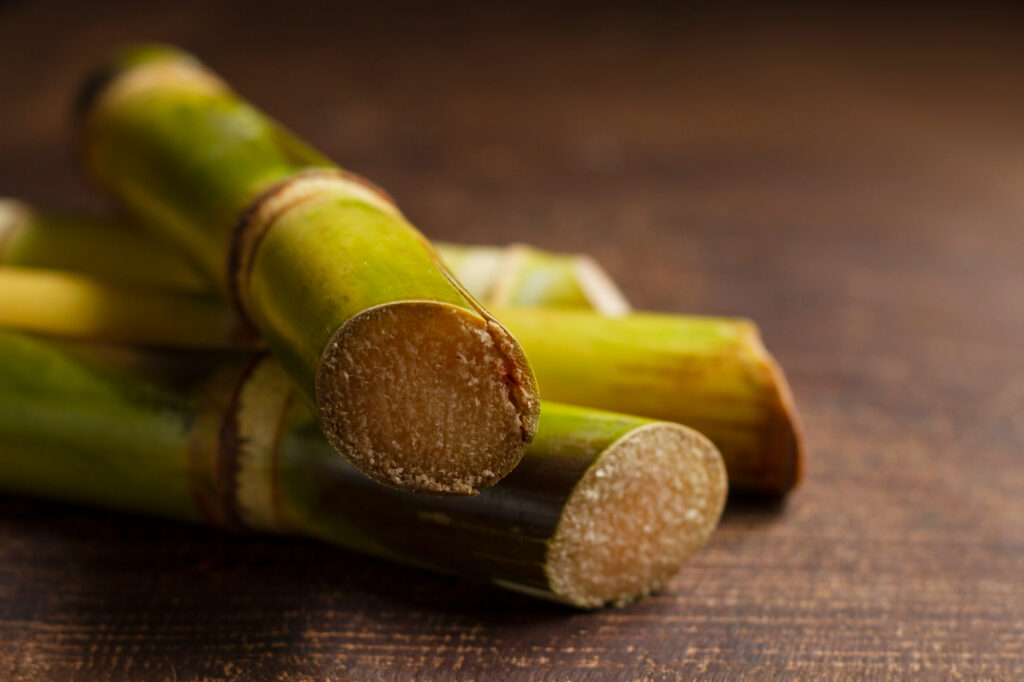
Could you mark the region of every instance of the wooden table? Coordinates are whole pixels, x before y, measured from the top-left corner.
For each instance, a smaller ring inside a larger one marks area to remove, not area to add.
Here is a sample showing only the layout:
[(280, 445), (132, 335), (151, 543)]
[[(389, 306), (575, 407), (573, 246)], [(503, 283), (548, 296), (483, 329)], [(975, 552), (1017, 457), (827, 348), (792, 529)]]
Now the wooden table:
[(256, 102), (332, 155), (387, 187), (414, 222), (436, 238), (500, 243), (515, 241), (596, 254), (640, 308), (748, 316), (756, 318), (792, 382), (806, 428), (809, 457), (805, 484), (782, 504), (733, 499), (710, 545), (661, 594), (626, 608), (583, 614), (494, 589), (392, 565), (310, 542), (227, 536), (211, 530), (23, 499), (0, 499), (0, 679), (633, 679), (1024, 678), (1024, 95), (1019, 17), (999, 14), (910, 14), (706, 8), (665, 15), (630, 7), (546, 12), (469, 10), (412, 15), (397, 8), (273, 9), (179, 1), (150, 8), (45, 2), (0, 8), (0, 191), (50, 205), (100, 207), (75, 174), (66, 122), (69, 99), (80, 75), (115, 43), (155, 36), (191, 47)]

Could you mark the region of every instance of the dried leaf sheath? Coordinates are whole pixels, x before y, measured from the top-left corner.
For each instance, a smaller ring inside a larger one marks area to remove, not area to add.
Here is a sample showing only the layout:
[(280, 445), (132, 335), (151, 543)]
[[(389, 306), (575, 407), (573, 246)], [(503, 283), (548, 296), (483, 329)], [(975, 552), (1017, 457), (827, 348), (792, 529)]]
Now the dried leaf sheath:
[(496, 482), (515, 466), (535, 431), (538, 405), (533, 375), (517, 342), (444, 268), (428, 243), (379, 189), (336, 166), (253, 108), (189, 55), (164, 47), (131, 50), (93, 80), (81, 99), (80, 144), (84, 166), (98, 183), (184, 251), (258, 329), (315, 413), (331, 444), (361, 471), (380, 482), (403, 489), (442, 494), (471, 494)]
[(471, 499), (426, 497), (383, 488), (365, 479), (332, 452), (301, 402), (290, 398), (289, 381), (273, 361), (231, 354), (173, 355), (55, 344), (0, 331), (0, 351), (10, 360), (0, 371), (0, 488), (8, 491), (102, 505), (183, 519), (316, 537), (363, 552), (588, 607), (637, 598), (664, 583), (707, 539), (721, 513), (726, 493), (724, 468), (715, 449), (706, 439), (682, 426), (552, 404), (544, 406), (539, 433), (519, 468), (497, 486)]

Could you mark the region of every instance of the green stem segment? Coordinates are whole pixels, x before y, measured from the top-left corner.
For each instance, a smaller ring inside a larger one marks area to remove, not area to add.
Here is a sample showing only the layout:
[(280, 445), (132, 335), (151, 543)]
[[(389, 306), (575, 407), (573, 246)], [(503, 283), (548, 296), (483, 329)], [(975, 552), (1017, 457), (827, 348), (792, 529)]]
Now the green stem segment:
[(519, 467), (498, 485), (473, 498), (424, 497), (381, 487), (367, 480), (334, 454), (278, 365), (263, 355), (160, 353), (50, 343), (4, 331), (0, 334), (0, 488), (8, 491), (100, 505), (225, 526), (311, 536), (366, 553), (448, 573), (465, 576), (584, 607), (634, 599), (665, 583), (706, 541), (721, 515), (726, 492), (725, 471), (716, 449), (700, 434), (679, 425), (545, 403), (537, 436)]
[(756, 323), (743, 319), (639, 313), (615, 320), (582, 311), (532, 310), (509, 308), (497, 312), (528, 353), (546, 399), (684, 423), (709, 437), (724, 454), (733, 490), (776, 495), (788, 493), (800, 480), (804, 460), (802, 432), (790, 390), (780, 366), (764, 347)]
[(99, 278), (116, 284), (147, 289), (171, 289), (206, 295), (211, 291), (208, 281), (175, 249), (129, 224), (85, 214), (38, 211), (21, 201), (0, 198), (0, 264), (67, 271)]
[(448, 272), (425, 239), (378, 188), (337, 167), (244, 101), (189, 55), (165, 47), (129, 50), (85, 89), (79, 108), (83, 165), (97, 181), (146, 222), (181, 247), (259, 331), (314, 411), (330, 443), (360, 470), (375, 480), (401, 489), (442, 494), (472, 494), (495, 483), (515, 467), (535, 432), (539, 405), (534, 378), (519, 344)]
[[(648, 314), (611, 318), (584, 311), (507, 308), (498, 313), (529, 352), (544, 393), (551, 399), (686, 424), (706, 434), (723, 453), (734, 490), (775, 495), (787, 493), (799, 480), (804, 452), (798, 419), (784, 375), (762, 343), (756, 326), (749, 320)], [(208, 300), (172, 292), (135, 292), (70, 274), (0, 266), (0, 324), (57, 335), (137, 343), (215, 347), (251, 345), (254, 339), (237, 336), (226, 310)]]

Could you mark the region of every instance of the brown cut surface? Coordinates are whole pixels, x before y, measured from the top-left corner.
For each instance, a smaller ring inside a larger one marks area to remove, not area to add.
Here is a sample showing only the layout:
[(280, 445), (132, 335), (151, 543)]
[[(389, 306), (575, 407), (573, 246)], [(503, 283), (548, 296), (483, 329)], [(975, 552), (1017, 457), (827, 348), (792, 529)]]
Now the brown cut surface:
[(547, 572), (554, 592), (580, 606), (592, 607), (611, 602), (620, 605), (644, 596), (665, 584), (707, 541), (718, 522), (726, 500), (727, 486), (726, 473), (720, 454), (708, 440), (695, 431), (674, 424), (652, 424), (634, 430), (608, 448), (583, 476), (568, 500), (549, 546)]
[(528, 380), (522, 365), (506, 355), (506, 349), (493, 327), (477, 314), (446, 304), (417, 301), (378, 306), (348, 320), (327, 345), (318, 368), (316, 392), (320, 420), (331, 443), (356, 467), (378, 482), (404, 490), (447, 495), (470, 495), (499, 481), (519, 462), (535, 429), (536, 400), (517, 389)]

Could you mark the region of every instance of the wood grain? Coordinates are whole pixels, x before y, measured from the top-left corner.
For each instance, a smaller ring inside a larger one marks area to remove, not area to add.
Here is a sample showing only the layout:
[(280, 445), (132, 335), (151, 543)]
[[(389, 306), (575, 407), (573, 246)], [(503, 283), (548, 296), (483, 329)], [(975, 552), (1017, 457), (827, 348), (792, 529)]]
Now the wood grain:
[(502, 243), (515, 240), (595, 254), (643, 309), (751, 315), (788, 372), (806, 425), (809, 455), (806, 483), (784, 505), (734, 499), (711, 545), (662, 593), (635, 606), (585, 614), (301, 541), (225, 536), (214, 531), (22, 499), (0, 499), (0, 679), (758, 679), (1024, 679), (1024, 231), (1024, 97), (1019, 16), (1000, 10), (914, 12), (700, 7), (663, 14), (641, 7), (539, 11), (471, 9), (415, 15), (403, 7), (349, 7), (303, 11), (193, 2), (154, 5), (41, 2), (0, 7), (0, 192), (52, 205), (101, 206), (76, 176), (65, 122), (72, 90), (86, 68), (117, 42), (156, 37), (192, 48), (248, 96), (345, 164), (387, 187), (414, 222), (437, 239)]

